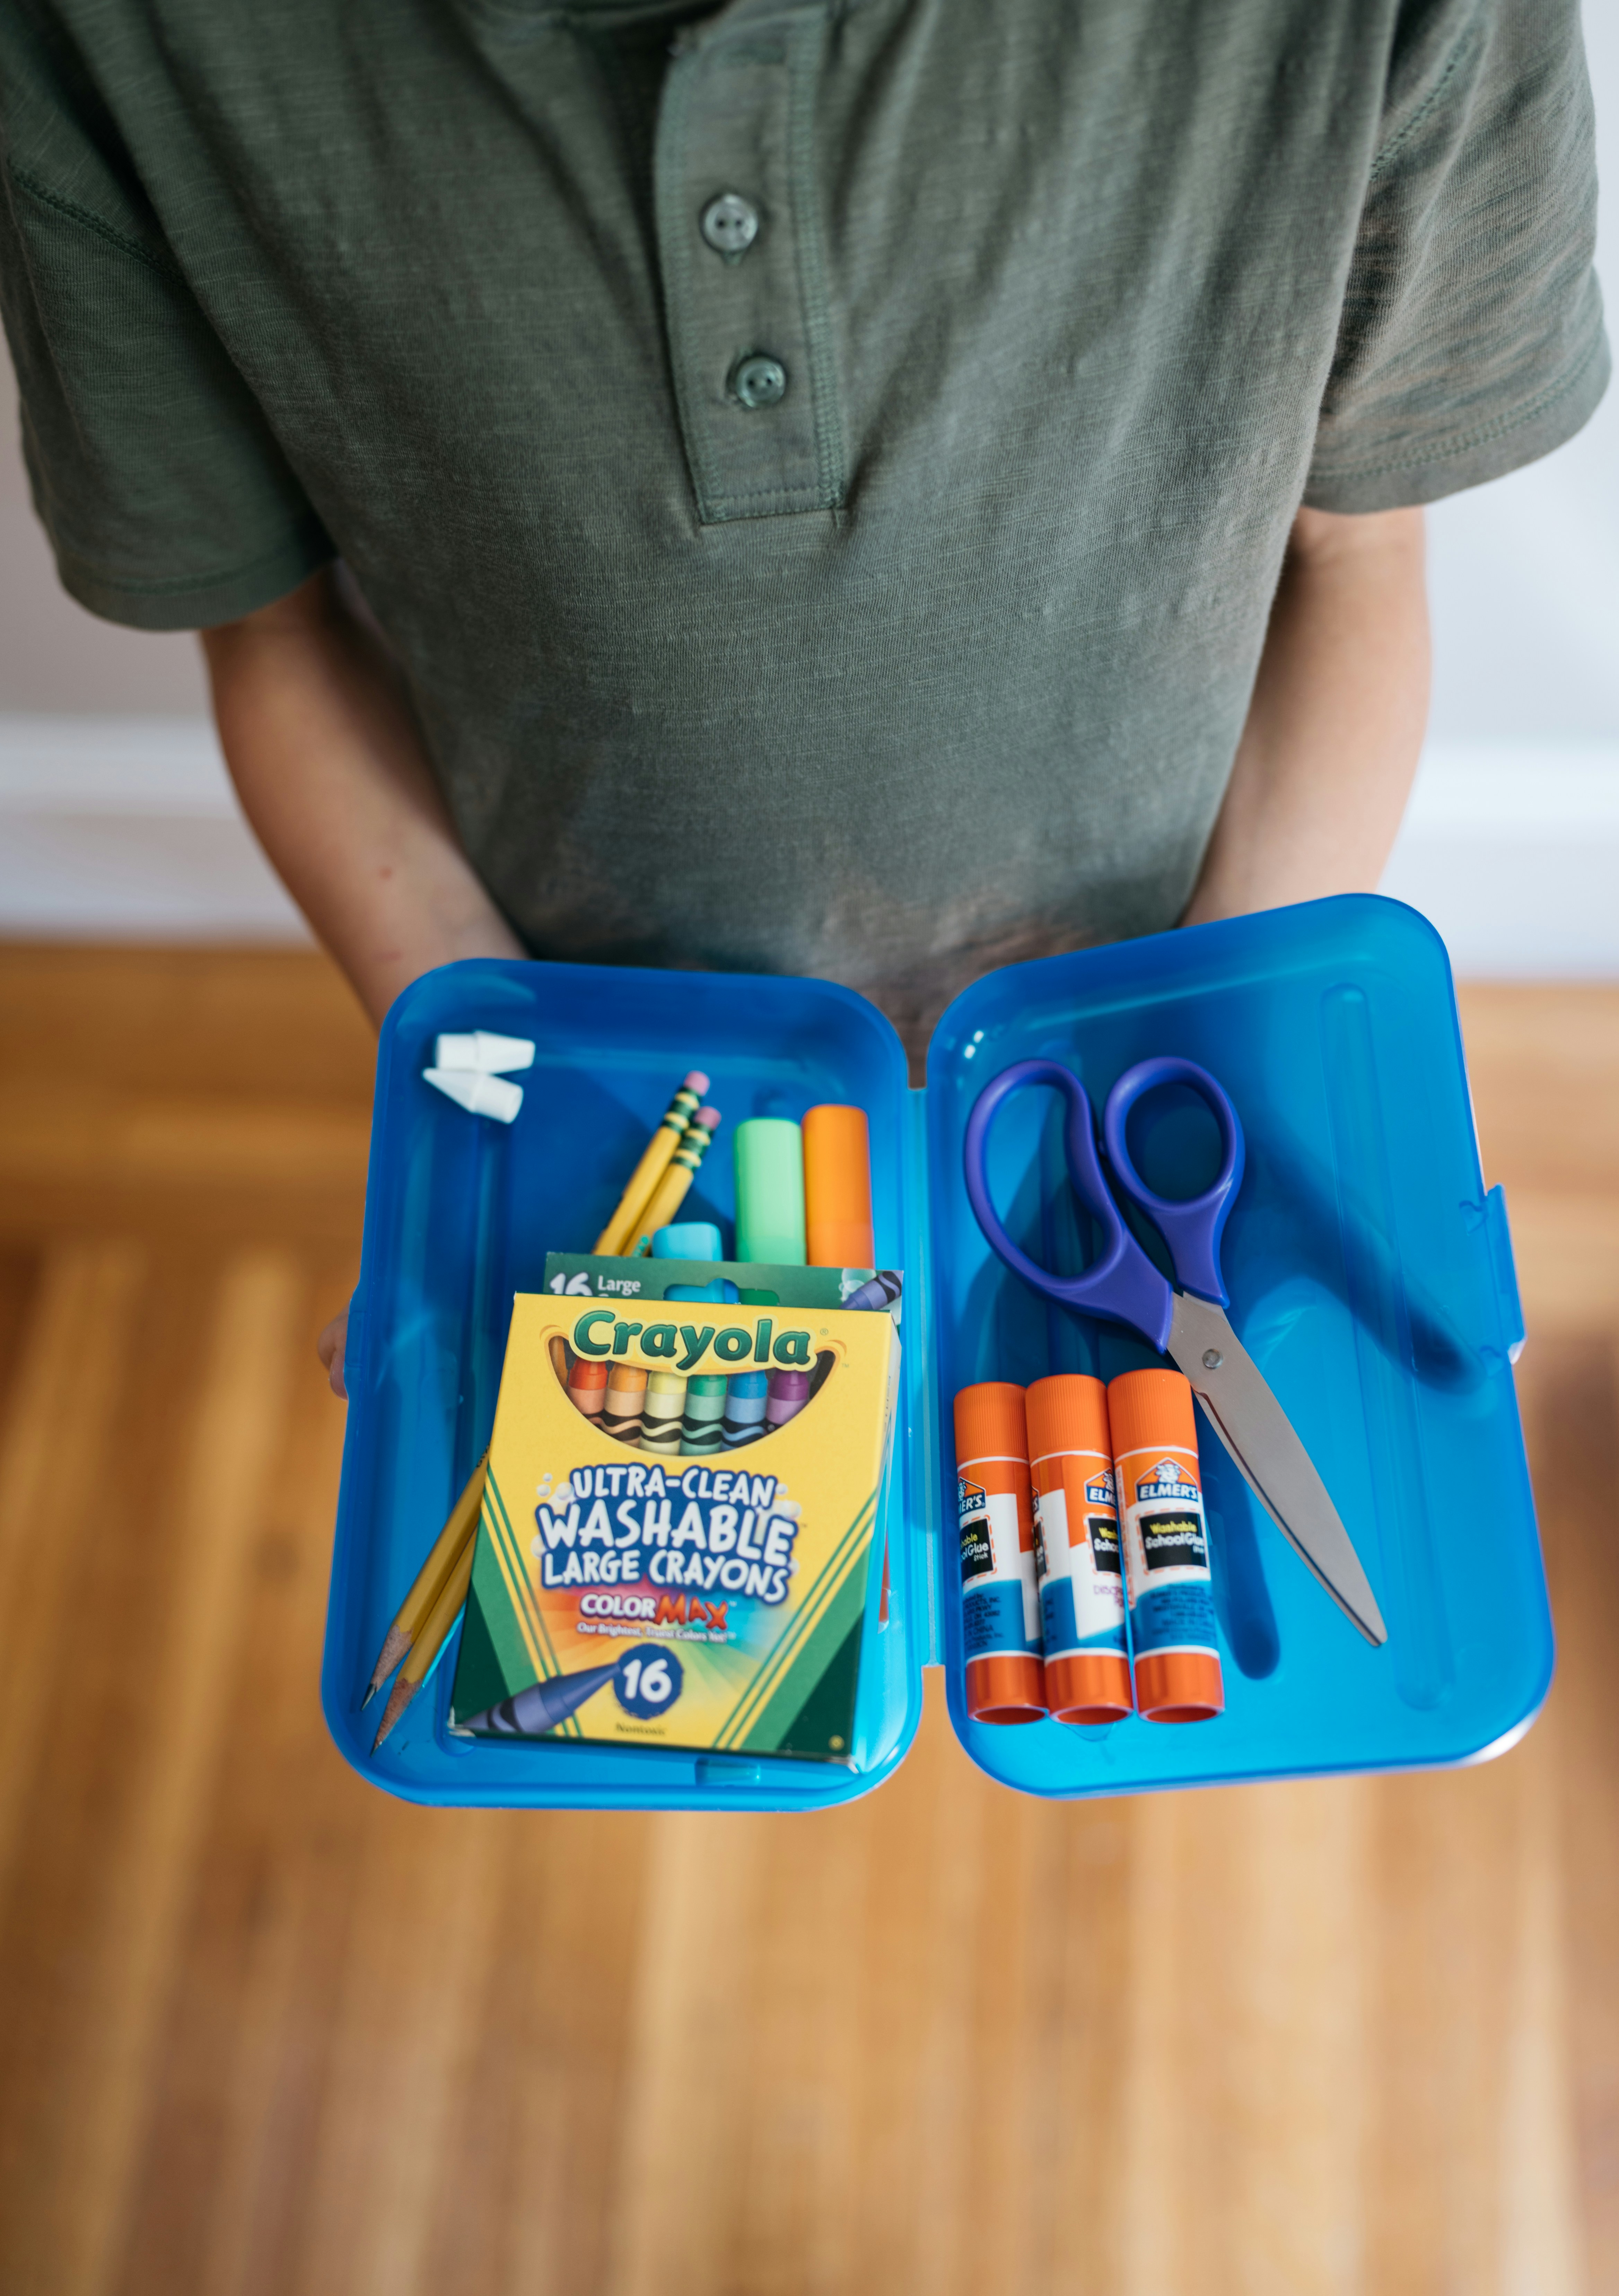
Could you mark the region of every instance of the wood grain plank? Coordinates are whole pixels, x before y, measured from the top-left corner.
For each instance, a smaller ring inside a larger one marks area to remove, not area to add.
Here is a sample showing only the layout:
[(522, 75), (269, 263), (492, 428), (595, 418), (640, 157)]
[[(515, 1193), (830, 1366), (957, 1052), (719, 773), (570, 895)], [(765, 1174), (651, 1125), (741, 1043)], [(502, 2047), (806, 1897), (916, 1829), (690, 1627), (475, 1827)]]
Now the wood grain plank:
[(174, 1988), (139, 2171), (119, 2296), (266, 2295), (286, 2289), (313, 2158), (319, 2103), (372, 1797), (333, 1753), (315, 1700), (330, 1549), (329, 1513), (341, 1447), (342, 1415), (310, 1374), (318, 1303), (352, 1281), (352, 1266), (315, 1263), (308, 1269), (304, 1313), (293, 1343), (286, 1439), (264, 1491), (232, 1691), (180, 1957), (184, 1980)]
[(280, 1091), (288, 1101), (342, 1097), (370, 1103), (375, 1036), (346, 980), (326, 957), (315, 951), (0, 942), (0, 1072), (11, 1077), (94, 1078), (107, 1086), (157, 1090)]
[(1571, 1339), (1539, 1345), (1525, 1357), (1520, 1379), (1559, 1640), (1558, 1673), (1545, 1718), (1522, 1751), (1541, 1759), (1542, 1794), (1559, 1821), (1557, 1837), (1548, 1841), (1548, 1813), (1541, 1810), (1542, 1874), (1522, 1884), (1549, 1900), (1538, 1913), (1542, 1923), (1561, 1917), (1563, 2036), (1568, 2085), (1561, 2110), (1572, 2114), (1574, 2176), (1587, 2287), (1597, 2296), (1619, 2286), (1619, 1710), (1613, 1689), (1619, 1632), (1619, 1583), (1615, 1573), (1615, 1512), (1610, 1492), (1590, 1470), (1619, 1451), (1619, 1360), (1612, 1337), (1603, 1345)]
[(78, 1637), (70, 1631), (75, 1584), (111, 1477), (111, 1422), (123, 1386), (130, 1342), (130, 1324), (144, 1265), (142, 1254), (128, 1245), (89, 1244), (52, 1254), (43, 1271), (0, 1440), (0, 1616), (17, 1623), (8, 1664), (0, 1669), (0, 1907), (11, 1896), (22, 1857), (18, 1831), (21, 1802), (33, 1779), (39, 1741), (52, 1721), (52, 1686), (70, 1669)]
[(207, 1791), (221, 1753), (233, 1665), (264, 1492), (274, 1472), (290, 1371), (290, 1338), (302, 1300), (297, 1267), (280, 1255), (257, 1254), (225, 1267), (200, 1358), (204, 1367), (177, 1505), (178, 1540), (167, 1629), (149, 1651), (162, 1691), (127, 1820), (118, 1878), (116, 1943), (99, 1972), (97, 2076), (94, 2093), (80, 2099), (73, 2142), (84, 2189), (64, 2257), (63, 2286), (97, 2296), (116, 2278), (132, 2199), (131, 2182), (153, 2084), (153, 2046), (176, 1972), (176, 1948), (206, 1820)]

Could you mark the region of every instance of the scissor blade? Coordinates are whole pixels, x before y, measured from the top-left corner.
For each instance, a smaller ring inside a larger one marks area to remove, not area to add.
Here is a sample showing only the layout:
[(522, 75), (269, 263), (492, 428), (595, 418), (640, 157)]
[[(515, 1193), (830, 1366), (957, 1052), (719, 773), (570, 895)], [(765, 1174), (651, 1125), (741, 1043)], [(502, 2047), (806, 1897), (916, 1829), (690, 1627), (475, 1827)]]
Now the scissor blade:
[(1386, 1629), (1355, 1550), (1316, 1469), (1281, 1407), (1219, 1307), (1188, 1292), (1176, 1292), (1167, 1352), (1189, 1380), (1201, 1406), (1243, 1476), (1295, 1550), (1354, 1626), (1375, 1646), (1386, 1641)]

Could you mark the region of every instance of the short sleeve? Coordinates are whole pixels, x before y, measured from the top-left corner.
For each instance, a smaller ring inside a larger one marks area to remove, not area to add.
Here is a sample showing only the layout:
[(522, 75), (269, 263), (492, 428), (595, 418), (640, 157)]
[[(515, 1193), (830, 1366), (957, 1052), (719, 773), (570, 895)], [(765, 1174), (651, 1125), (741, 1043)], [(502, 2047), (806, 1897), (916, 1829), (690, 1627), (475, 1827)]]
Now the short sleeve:
[(22, 6), (0, 11), (0, 307), (19, 381), (24, 452), (37, 510), (48, 534), (65, 588), (92, 612), (147, 630), (202, 627), (233, 619), (286, 593), (335, 554), (249, 390), (205, 319), (84, 77)]
[(1576, 0), (1430, 0), (1414, 7), (1391, 74), (1388, 108), (1357, 237), (1304, 501), (1314, 507), (1353, 513), (1421, 504), (1492, 479), (1551, 451), (1579, 430), (1600, 399), (1610, 370), (1593, 258), (1597, 197), (1592, 112)]

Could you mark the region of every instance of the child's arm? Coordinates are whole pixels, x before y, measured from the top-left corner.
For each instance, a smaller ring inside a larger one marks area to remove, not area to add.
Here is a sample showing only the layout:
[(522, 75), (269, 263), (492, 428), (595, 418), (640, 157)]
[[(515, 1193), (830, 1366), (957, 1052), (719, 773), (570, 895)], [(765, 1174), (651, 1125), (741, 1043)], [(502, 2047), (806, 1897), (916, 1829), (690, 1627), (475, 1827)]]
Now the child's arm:
[(330, 570), (241, 620), (202, 632), (221, 742), (242, 807), (276, 870), (378, 1023), (400, 989), (437, 964), (469, 955), (520, 956), (522, 948), (469, 865), (435, 786), (413, 720), (382, 649), (343, 604)]
[(1303, 508), (1295, 522), (1236, 764), (1184, 922), (1193, 923), (1343, 891), (1375, 889), (1395, 837), (1417, 765), (1427, 709), (1429, 662), (1422, 512), (1417, 508), (1349, 516)]

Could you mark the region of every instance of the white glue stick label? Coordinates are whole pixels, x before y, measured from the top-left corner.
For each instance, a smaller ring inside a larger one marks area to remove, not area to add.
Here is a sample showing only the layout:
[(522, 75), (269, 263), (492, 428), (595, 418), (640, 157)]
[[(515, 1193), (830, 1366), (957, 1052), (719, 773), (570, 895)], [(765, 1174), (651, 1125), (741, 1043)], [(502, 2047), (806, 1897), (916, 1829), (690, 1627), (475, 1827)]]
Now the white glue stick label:
[(1034, 1549), (1022, 1546), (1018, 1498), (1013, 1493), (987, 1493), (965, 1472), (958, 1481), (958, 1514), (967, 1628), (967, 1653), (969, 1658), (1001, 1651), (1039, 1652), (1041, 1645), (1040, 1604)]
[(1040, 1586), (1046, 1658), (1095, 1650), (1122, 1652), (1124, 1649), (1124, 1596), (1111, 1465), (1099, 1459), (1075, 1456), (1064, 1461), (1061, 1481), (1034, 1494), (1034, 1546)]

